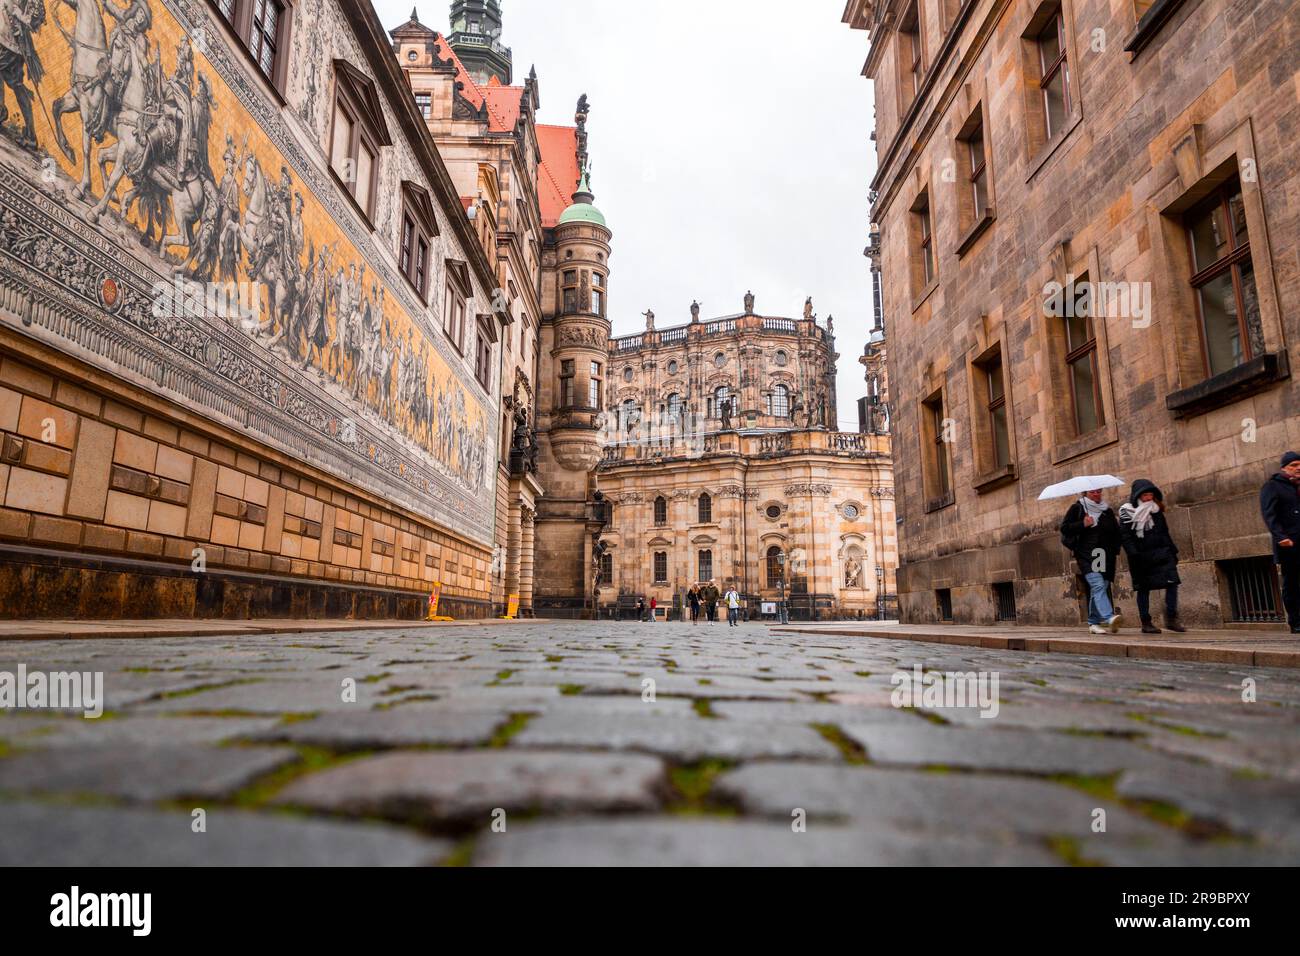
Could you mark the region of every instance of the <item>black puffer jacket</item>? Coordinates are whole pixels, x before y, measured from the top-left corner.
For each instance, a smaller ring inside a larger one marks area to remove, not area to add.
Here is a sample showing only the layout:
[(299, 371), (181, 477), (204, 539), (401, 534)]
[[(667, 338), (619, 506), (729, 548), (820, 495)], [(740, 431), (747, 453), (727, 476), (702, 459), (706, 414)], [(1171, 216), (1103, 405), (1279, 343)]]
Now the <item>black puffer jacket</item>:
[(1075, 557), (1080, 573), (1085, 576), (1092, 572), (1097, 556), (1095, 552), (1099, 549), (1105, 552), (1104, 568), (1100, 571), (1107, 581), (1114, 580), (1121, 543), (1121, 534), (1118, 521), (1113, 510), (1107, 509), (1096, 524), (1090, 527), (1084, 526), (1085, 509), (1077, 500), (1067, 512), (1060, 526), (1062, 541)]
[(1130, 509), (1137, 509), (1142, 494), (1150, 491), (1163, 506), (1163, 493), (1150, 480), (1140, 479), (1133, 483), (1128, 507), (1120, 509), (1120, 520), (1124, 548), (1127, 555), (1133, 590), (1138, 591), (1160, 590), (1181, 584), (1178, 572), (1178, 548), (1171, 536), (1163, 510), (1154, 513), (1152, 526), (1139, 536), (1132, 522), (1134, 514)]
[[(1279, 472), (1271, 477), (1263, 486), (1260, 496), (1261, 512), (1271, 536), (1276, 562), (1300, 560), (1300, 489), (1284, 474)], [(1279, 541), (1289, 539), (1293, 542), (1291, 547), (1284, 548), (1279, 546)]]

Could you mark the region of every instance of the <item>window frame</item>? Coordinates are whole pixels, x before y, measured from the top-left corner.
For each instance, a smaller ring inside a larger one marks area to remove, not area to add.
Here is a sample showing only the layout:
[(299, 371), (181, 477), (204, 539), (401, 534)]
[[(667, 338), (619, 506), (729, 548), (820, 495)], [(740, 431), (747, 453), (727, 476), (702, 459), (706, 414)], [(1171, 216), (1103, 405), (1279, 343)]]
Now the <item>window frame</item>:
[[(710, 547), (709, 549), (699, 549), (697, 552), (697, 582), (707, 582), (713, 580), (713, 552)], [(708, 573), (705, 575), (706, 561)]]
[(465, 355), (465, 341), (468, 324), (468, 306), (470, 295), (468, 269), (465, 263), (458, 260), (447, 259), (446, 264), (446, 274), (442, 330), (458, 353)]
[[(327, 164), (331, 174), (370, 228), (374, 229), (374, 213), (376, 208), (383, 147), (392, 145), (375, 84), (369, 77), (345, 60), (334, 59), (334, 94), (332, 99), (327, 144)], [(337, 122), (341, 109), (352, 125), (344, 161), (350, 161), (359, 172), (362, 148), (371, 155), (371, 164), (364, 204), (357, 194), (358, 175), (348, 181), (337, 166), (338, 158), (335, 154)]]
[[(1207, 379), (1228, 372), (1249, 362), (1256, 356), (1247, 320), (1242, 271), (1243, 264), (1251, 264), (1251, 284), (1255, 285), (1253, 260), (1251, 252), (1249, 225), (1245, 220), (1245, 199), (1239, 176), (1235, 175), (1218, 185), (1183, 215), (1183, 225), (1188, 245), (1189, 262), (1193, 271), (1188, 279), (1195, 308), (1204, 375)], [(1230, 368), (1216, 371), (1211, 366), (1209, 340), (1202, 298), (1202, 289), (1212, 281), (1227, 274), (1232, 284), (1238, 332), (1241, 344), (1241, 361)], [(1197, 258), (1192, 222), (1203, 211), (1208, 211), (1212, 219), (1216, 210), (1223, 214), (1227, 226), (1229, 251), (1207, 265), (1200, 268)], [(1245, 241), (1238, 245), (1237, 218), (1232, 209), (1231, 200), (1232, 195), (1239, 196), (1243, 220), (1240, 224), (1246, 235)], [(1258, 289), (1256, 285), (1255, 300), (1258, 308)]]
[(429, 291), (434, 240), (439, 234), (431, 201), (427, 192), (418, 184), (404, 179), (401, 185), (401, 213), (398, 230), (398, 269), (417, 293), (424, 304), (428, 305), (430, 300)]
[(575, 370), (576, 364), (574, 359), (561, 359), (559, 379), (560, 383), (559, 409), (570, 409), (574, 407), (575, 389)]
[(658, 585), (663, 585), (668, 583), (668, 553), (665, 551), (654, 551), (652, 559), (652, 570), (653, 584)]
[(267, 73), (253, 52), (253, 29), (255, 8), (261, 0), (230, 0), (231, 14), (227, 15), (222, 9), (221, 0), (209, 0), (209, 5), (215, 13), (218, 20), (227, 26), (237, 38), (239, 46), (259, 77), (269, 84), (282, 105), (286, 103), (285, 93), (294, 25), (295, 0), (271, 0), (281, 8), (274, 41), (274, 53), (271, 72)]
[[(1100, 345), (1091, 295), (1085, 317), (1087, 338), (1078, 346), (1071, 349), (1069, 316), (1061, 316), (1065, 348), (1063, 357), (1066, 391), (1070, 399), (1072, 440), (1084, 439), (1106, 428), (1107, 422), (1102, 394), (1100, 362)], [(1074, 374), (1074, 365), (1086, 359), (1089, 363), (1091, 376), (1094, 407), (1097, 422), (1094, 428), (1084, 431), (1080, 425), (1078, 397)], [(1073, 283), (1088, 289), (1089, 273), (1085, 273)]]
[[(1063, 134), (1063, 130), (1068, 128), (1073, 111), (1073, 96), (1070, 86), (1070, 69), (1064, 10), (1059, 5), (1047, 15), (1047, 22), (1033, 35), (1040, 71), (1038, 81), (1046, 139), (1050, 141)], [(1059, 128), (1053, 129), (1050, 109), (1048, 103), (1048, 89), (1058, 74), (1061, 74), (1062, 105), (1063, 109)], [(1057, 55), (1049, 65), (1044, 58), (1044, 36), (1050, 31), (1054, 32), (1058, 48)]]
[(697, 524), (713, 524), (713, 500), (711, 495), (706, 492), (702, 492), (697, 498), (696, 502), (697, 506)]
[(661, 527), (667, 525), (667, 499), (661, 495), (654, 498), (652, 515), (654, 526)]

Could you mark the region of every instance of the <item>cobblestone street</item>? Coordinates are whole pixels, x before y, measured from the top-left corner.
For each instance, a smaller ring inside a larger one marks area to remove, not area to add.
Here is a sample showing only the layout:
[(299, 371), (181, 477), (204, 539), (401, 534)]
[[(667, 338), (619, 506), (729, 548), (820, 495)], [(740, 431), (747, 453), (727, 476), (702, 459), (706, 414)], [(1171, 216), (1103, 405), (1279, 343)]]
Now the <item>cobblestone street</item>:
[[(1300, 864), (1300, 673), (1290, 670), (1001, 651), (815, 633), (773, 633), (764, 626), (527, 622), (513, 625), (217, 637), (8, 642), (0, 645), (0, 671), (102, 671), (105, 697), (103, 718), (16, 709), (0, 715), (0, 864), (475, 864), (1044, 864)], [(917, 665), (929, 672), (998, 672), (999, 709), (991, 719), (975, 708), (894, 708), (890, 676)], [(1253, 678), (1256, 702), (1243, 702), (1244, 679)]]

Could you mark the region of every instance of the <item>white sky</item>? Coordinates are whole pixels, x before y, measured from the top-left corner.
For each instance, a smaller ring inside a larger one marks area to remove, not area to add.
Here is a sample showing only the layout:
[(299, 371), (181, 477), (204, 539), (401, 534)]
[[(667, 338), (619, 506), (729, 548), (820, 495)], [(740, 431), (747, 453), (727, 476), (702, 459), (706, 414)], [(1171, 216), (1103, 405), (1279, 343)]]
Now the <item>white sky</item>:
[[(701, 301), (703, 318), (743, 311), (743, 294), (752, 288), (758, 313), (798, 317), (808, 294), (822, 323), (833, 313), (837, 338), (840, 429), (857, 429), (856, 400), (866, 390), (859, 362), (871, 322), (869, 262), (861, 255), (868, 239), (868, 185), (874, 170), (870, 84), (859, 74), (867, 53), (867, 34), (840, 23), (845, 0), (503, 0), (504, 42), (512, 48), (516, 84), (536, 65), (542, 104), (539, 122), (571, 125), (578, 95), (589, 94), (593, 193), (613, 232), (610, 305), (615, 336), (644, 329), (643, 311), (652, 308), (659, 328), (688, 321), (691, 299)], [(373, 0), (384, 25), (391, 30), (408, 19), (413, 0)], [(420, 0), (420, 21), (441, 32), (448, 30), (449, 0)]]

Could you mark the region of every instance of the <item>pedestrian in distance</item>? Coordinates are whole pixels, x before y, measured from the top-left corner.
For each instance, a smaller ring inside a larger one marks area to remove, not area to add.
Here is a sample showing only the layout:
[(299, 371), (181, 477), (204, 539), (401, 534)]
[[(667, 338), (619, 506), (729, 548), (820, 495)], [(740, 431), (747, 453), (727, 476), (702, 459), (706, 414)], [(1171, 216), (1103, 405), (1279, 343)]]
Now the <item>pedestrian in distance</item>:
[(1129, 501), (1120, 507), (1119, 512), (1123, 546), (1127, 557), (1143, 633), (1158, 634), (1162, 630), (1154, 625), (1150, 611), (1150, 591), (1163, 589), (1165, 596), (1165, 628), (1181, 634), (1187, 629), (1180, 622), (1178, 612), (1178, 588), (1181, 582), (1178, 570), (1178, 548), (1169, 531), (1162, 491), (1148, 479), (1139, 479), (1132, 484)]
[(653, 595), (650, 600), (649, 609), (649, 619), (650, 623), (657, 623), (657, 618), (656, 614), (657, 608), (657, 598)]
[(710, 580), (703, 589), (702, 596), (704, 602), (707, 622), (711, 625), (716, 622), (717, 608), (720, 593), (714, 581)]
[(693, 584), (686, 595), (690, 610), (690, 619), (693, 624), (698, 624), (701, 600), (700, 588), (697, 584)]
[(646, 607), (644, 598), (638, 598), (636, 609), (637, 609), (637, 616), (638, 622), (645, 622), (645, 609)]
[(1118, 555), (1123, 543), (1118, 520), (1100, 490), (1087, 492), (1070, 507), (1060, 524), (1061, 543), (1074, 555), (1080, 572), (1089, 587), (1089, 631), (1094, 634), (1117, 633), (1123, 618), (1114, 608), (1108, 589), (1114, 578)]
[(725, 600), (727, 608), (728, 620), (729, 626), (735, 627), (739, 625), (740, 598), (733, 584), (726, 593)]
[(1291, 634), (1300, 634), (1300, 453), (1289, 451), (1282, 456), (1280, 468), (1264, 485), (1260, 494), (1261, 513), (1272, 540), (1275, 563), (1279, 566), (1282, 580), (1282, 595)]

